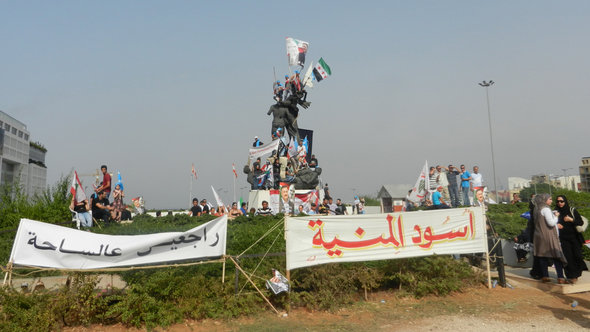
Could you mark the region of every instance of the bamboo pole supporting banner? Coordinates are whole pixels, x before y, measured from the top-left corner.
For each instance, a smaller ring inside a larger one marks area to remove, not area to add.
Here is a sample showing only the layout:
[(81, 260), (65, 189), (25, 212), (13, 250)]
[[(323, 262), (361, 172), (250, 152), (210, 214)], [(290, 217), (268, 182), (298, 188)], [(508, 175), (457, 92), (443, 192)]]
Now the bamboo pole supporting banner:
[(256, 290), (262, 297), (273, 310), (276, 314), (280, 314), (279, 312), (272, 304), (268, 299), (260, 290), (251, 279), (248, 275), (238, 264), (231, 256), (226, 256), (234, 263), (236, 267), (247, 279), (253, 286)]
[(222, 270), (222, 284), (224, 284), (226, 268), (226, 259), (224, 255), (223, 259)]
[[(4, 278), (3, 282), (3, 286), (5, 286), (7, 282), (8, 281), (6, 280), (11, 280), (12, 276), (12, 262), (9, 262), (7, 266), (7, 267)], [(9, 285), (11, 282), (9, 281)]]

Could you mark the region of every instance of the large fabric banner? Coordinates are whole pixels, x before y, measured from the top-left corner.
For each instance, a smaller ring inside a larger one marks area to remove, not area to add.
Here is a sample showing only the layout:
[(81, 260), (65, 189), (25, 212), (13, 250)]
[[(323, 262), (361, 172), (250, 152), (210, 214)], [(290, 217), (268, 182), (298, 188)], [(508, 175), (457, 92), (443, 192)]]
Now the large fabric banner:
[(249, 156), (251, 159), (255, 159), (271, 153), (278, 148), (279, 144), (279, 140), (277, 139), (268, 144), (263, 145), (259, 147), (249, 149)]
[(286, 218), (286, 254), (288, 270), (327, 263), (353, 262), (448, 254), (457, 254), (486, 252), (487, 243), (486, 238), (484, 213), (481, 207), (464, 208), (368, 215), (330, 216), (314, 216)]
[(21, 219), (11, 254), (11, 260), (14, 265), (43, 267), (80, 270), (141, 265), (186, 260), (201, 260), (220, 257), (225, 254), (226, 244), (227, 216), (223, 216), (185, 232), (173, 232), (139, 235), (105, 235), (88, 232), (27, 219)]

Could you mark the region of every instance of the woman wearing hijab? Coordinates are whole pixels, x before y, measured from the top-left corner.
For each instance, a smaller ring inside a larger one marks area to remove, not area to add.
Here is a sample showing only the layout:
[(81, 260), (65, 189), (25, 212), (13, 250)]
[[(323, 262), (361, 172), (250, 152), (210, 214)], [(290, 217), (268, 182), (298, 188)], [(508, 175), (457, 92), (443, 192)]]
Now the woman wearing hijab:
[(556, 209), (559, 214), (559, 220), (557, 226), (559, 230), (559, 237), (563, 253), (568, 263), (564, 268), (565, 274), (569, 283), (573, 283), (577, 282), (577, 278), (580, 277), (583, 271), (588, 269), (583, 259), (582, 252), (582, 246), (584, 243), (584, 239), (581, 233), (577, 231), (576, 226), (581, 226), (583, 223), (581, 216), (576, 209), (571, 209), (566, 197), (563, 194), (556, 197)]
[(563, 265), (567, 265), (567, 261), (564, 255), (560, 244), (557, 225), (559, 213), (551, 211), (550, 207), (552, 202), (551, 196), (545, 193), (536, 195), (534, 199), (535, 206), (534, 213), (535, 230), (534, 237), (534, 252), (535, 256), (539, 257), (539, 261), (541, 269), (542, 282), (550, 282), (551, 280), (548, 275), (548, 260), (552, 259), (554, 263), (558, 279), (556, 280), (560, 284), (567, 284), (563, 272)]

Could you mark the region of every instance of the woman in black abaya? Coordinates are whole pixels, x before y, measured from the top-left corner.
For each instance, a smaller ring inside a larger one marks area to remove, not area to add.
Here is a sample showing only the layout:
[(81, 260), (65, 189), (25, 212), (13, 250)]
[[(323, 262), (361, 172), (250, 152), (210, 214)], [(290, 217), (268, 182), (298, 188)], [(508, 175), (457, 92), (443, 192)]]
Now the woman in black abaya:
[(583, 222), (580, 215), (576, 209), (571, 209), (566, 198), (563, 194), (556, 197), (556, 209), (559, 213), (558, 227), (559, 231), (559, 237), (563, 253), (567, 260), (568, 264), (564, 268), (565, 275), (569, 283), (575, 283), (581, 275), (583, 271), (588, 269), (583, 259), (582, 252), (582, 246), (584, 243), (584, 239), (581, 233), (577, 231), (576, 226), (581, 226)]

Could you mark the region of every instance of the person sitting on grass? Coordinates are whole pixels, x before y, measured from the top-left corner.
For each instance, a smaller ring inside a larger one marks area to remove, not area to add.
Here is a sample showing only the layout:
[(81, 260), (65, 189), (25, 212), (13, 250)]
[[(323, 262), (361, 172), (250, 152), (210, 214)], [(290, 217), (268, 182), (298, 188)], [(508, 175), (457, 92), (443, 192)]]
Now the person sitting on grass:
[(70, 210), (71, 210), (77, 213), (77, 216), (81, 226), (87, 228), (92, 227), (92, 217), (89, 212), (90, 208), (88, 200), (86, 199), (80, 202), (75, 202), (75, 195), (73, 195), (70, 206)]
[(115, 209), (109, 204), (109, 202), (106, 197), (106, 193), (103, 191), (98, 191), (98, 198), (92, 200), (92, 214), (94, 219), (99, 220), (103, 220), (107, 225), (110, 221), (111, 212)]

